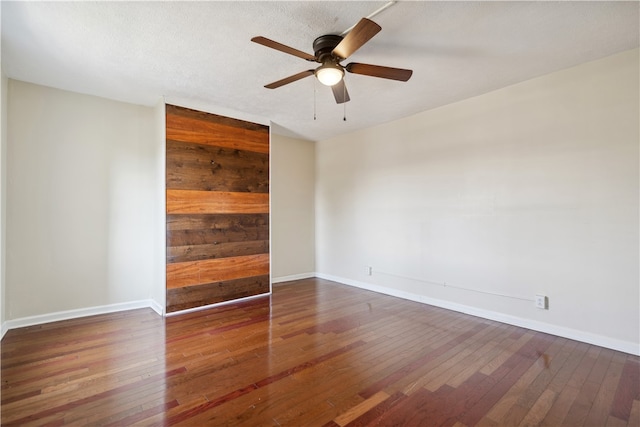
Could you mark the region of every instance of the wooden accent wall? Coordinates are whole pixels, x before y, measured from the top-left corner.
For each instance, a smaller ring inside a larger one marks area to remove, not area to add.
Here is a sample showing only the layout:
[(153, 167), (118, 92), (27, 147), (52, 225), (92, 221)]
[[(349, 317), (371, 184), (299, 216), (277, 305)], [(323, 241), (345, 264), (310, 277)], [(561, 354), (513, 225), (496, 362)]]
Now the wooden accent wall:
[(270, 292), (269, 257), (269, 129), (265, 126), (179, 107), (166, 105), (166, 142), (167, 284), (167, 313)]

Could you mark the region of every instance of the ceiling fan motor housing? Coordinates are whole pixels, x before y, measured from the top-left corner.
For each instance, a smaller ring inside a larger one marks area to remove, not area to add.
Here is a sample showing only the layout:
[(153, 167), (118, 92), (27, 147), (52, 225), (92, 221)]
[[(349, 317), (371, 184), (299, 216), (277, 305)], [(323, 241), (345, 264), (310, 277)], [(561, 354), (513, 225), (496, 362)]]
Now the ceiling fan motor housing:
[(321, 36), (315, 39), (313, 43), (313, 47), (314, 53), (316, 57), (316, 61), (322, 63), (329, 59), (333, 62), (338, 62), (342, 58), (335, 59), (331, 53), (336, 46), (342, 41), (343, 37), (339, 35), (330, 35)]

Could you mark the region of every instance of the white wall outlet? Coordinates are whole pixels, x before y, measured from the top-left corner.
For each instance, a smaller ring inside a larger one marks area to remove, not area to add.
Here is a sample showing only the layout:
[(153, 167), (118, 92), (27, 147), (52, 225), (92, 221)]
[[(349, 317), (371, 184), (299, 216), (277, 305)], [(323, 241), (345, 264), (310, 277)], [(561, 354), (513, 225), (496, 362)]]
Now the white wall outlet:
[(535, 298), (535, 304), (537, 308), (542, 309), (548, 309), (548, 299), (546, 296), (542, 295), (536, 295)]
[(372, 266), (367, 266), (366, 269), (366, 274), (370, 276), (371, 276), (373, 271)]

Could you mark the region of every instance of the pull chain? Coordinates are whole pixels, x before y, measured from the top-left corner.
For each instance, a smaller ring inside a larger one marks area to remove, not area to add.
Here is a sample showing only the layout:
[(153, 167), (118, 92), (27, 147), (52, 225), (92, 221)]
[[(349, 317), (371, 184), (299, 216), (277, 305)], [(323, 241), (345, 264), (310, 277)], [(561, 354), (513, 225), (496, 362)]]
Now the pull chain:
[(344, 99), (343, 106), (343, 121), (346, 121), (346, 103), (347, 105), (346, 98), (346, 85), (344, 81), (344, 76), (343, 78), (343, 101)]
[[(313, 79), (314, 83), (312, 84), (314, 85), (313, 90), (313, 118), (315, 122), (317, 119), (317, 95), (316, 97), (317, 90), (317, 86), (316, 79)], [(344, 101), (343, 104), (343, 121), (347, 121), (346, 114), (346, 101)], [(346, 86), (343, 82), (343, 100), (346, 100)]]

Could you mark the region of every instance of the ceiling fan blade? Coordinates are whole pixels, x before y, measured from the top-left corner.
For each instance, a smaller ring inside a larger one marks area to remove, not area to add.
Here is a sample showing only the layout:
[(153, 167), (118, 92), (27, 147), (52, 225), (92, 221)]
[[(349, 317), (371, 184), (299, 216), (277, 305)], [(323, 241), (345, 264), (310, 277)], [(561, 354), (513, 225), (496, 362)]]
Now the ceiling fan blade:
[(350, 101), (350, 98), (343, 79), (336, 84), (331, 87), (336, 101), (339, 104)]
[(333, 55), (343, 59), (346, 59), (367, 42), (381, 30), (380, 26), (374, 22), (366, 18), (362, 18), (356, 25), (332, 51)]
[(252, 37), (251, 41), (279, 51), (293, 55), (309, 61), (315, 61), (315, 56), (311, 55), (307, 53), (280, 43), (261, 36)]
[(314, 74), (314, 70), (307, 70), (296, 74), (277, 81), (266, 85), (263, 87), (270, 89), (274, 89), (301, 79)]
[(395, 68), (359, 63), (350, 63), (344, 68), (351, 73), (395, 80), (407, 82), (413, 74), (413, 70)]

